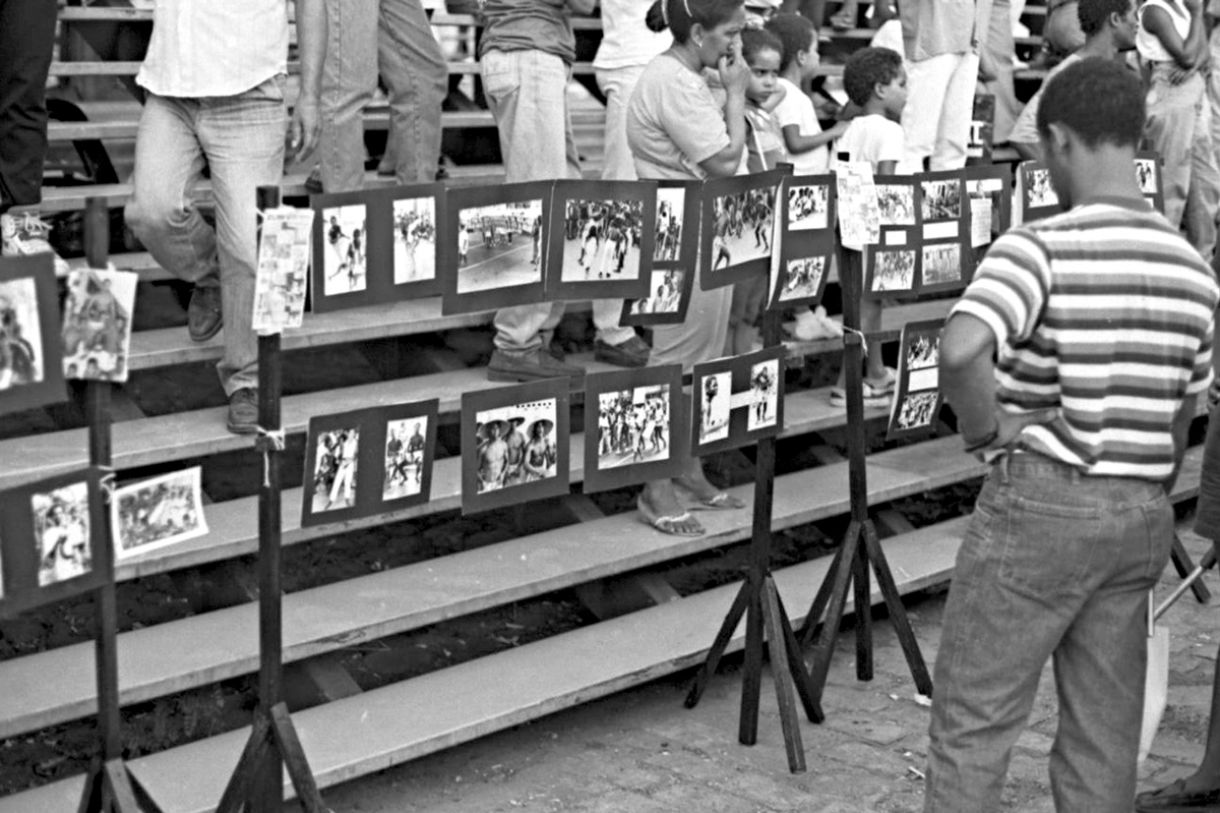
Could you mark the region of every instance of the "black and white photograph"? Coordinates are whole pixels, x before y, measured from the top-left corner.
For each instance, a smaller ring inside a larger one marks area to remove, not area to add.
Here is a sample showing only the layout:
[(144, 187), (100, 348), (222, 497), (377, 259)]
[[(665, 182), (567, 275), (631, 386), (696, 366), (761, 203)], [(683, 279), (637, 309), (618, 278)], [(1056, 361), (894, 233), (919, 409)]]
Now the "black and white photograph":
[(93, 569), (92, 549), (90, 541), (89, 487), (87, 481), (80, 481), (46, 492), (36, 492), (31, 495), (31, 509), (33, 517), (34, 543), (38, 564), (38, 586), (45, 587), (86, 575)]
[(655, 226), (654, 255), (654, 263), (675, 262), (680, 261), (684, 226), (686, 189), (681, 187), (659, 187), (657, 193), (657, 214)]
[(644, 482), (677, 473), (685, 457), (686, 425), (682, 420), (685, 398), (681, 384), (681, 366), (669, 365), (587, 375), (585, 393), (585, 479), (583, 490), (587, 493)]
[(86, 269), (70, 271), (66, 284), (66, 294), (61, 325), (64, 376), (68, 379), (125, 382), (128, 376), (128, 358), (138, 275), (132, 272)]
[(929, 428), (932, 424), (937, 412), (936, 408), (940, 398), (939, 390), (924, 391), (908, 393), (897, 407), (897, 415), (895, 421), (896, 428), (900, 433)]
[(543, 282), (542, 256), (545, 246), (542, 199), (461, 209), (459, 215), (457, 293), (466, 294)]
[(463, 510), (469, 512), (567, 492), (569, 474), (568, 381), (564, 378), (515, 386), (465, 393), (462, 400)]
[(993, 151), (996, 100), (994, 95), (989, 93), (976, 93), (973, 103), (969, 134), (967, 141), (967, 157), (991, 162)]
[(365, 290), (368, 284), (367, 259), (369, 245), (367, 221), (367, 205), (360, 203), (322, 209), (322, 219), (324, 240), (323, 251), (323, 294), (330, 296)]
[(962, 213), (961, 190), (961, 182), (956, 179), (923, 181), (921, 185), (921, 199), (922, 219), (924, 223), (955, 220), (959, 219)]
[(110, 501), (110, 518), (115, 559), (120, 562), (189, 539), (207, 534), (208, 530), (202, 502), (201, 467), (191, 468), (117, 488)]
[(1042, 167), (1030, 168), (1026, 176), (1027, 184), (1025, 192), (1027, 207), (1032, 209), (1058, 206), (1059, 201), (1050, 181), (1049, 169)]
[(354, 508), (357, 496), (357, 479), (359, 471), (360, 425), (353, 425), (320, 433), (316, 438), (313, 473), (309, 485), (313, 514)]
[(880, 225), (885, 226), (914, 226), (916, 222), (916, 213), (914, 201), (914, 186), (910, 184), (898, 184), (879, 182), (875, 185), (880, 213)]
[(914, 289), (917, 257), (915, 249), (899, 248), (878, 248), (871, 253), (870, 283), (867, 289), (873, 293), (896, 292), (906, 292)]
[(383, 480), (381, 500), (390, 501), (421, 494), (428, 457), (428, 438), (429, 420), (428, 415), (387, 421)]
[(830, 227), (829, 212), (829, 184), (799, 185), (793, 184), (788, 190), (788, 229), (795, 231), (826, 229)]
[(774, 358), (752, 365), (750, 375), (750, 402), (747, 406), (747, 431), (753, 432), (758, 430), (775, 426), (778, 417), (779, 361)]
[(698, 434), (698, 444), (703, 445), (728, 438), (732, 395), (732, 377), (731, 370), (708, 375), (699, 380), (699, 386), (695, 395), (700, 401)]
[(690, 288), (694, 278), (686, 271), (674, 268), (653, 269), (649, 275), (650, 295), (644, 298), (626, 300), (620, 318), (620, 325), (649, 325), (680, 323), (684, 319), (690, 296)]
[(670, 390), (668, 385), (664, 384), (598, 394), (598, 468), (611, 468), (623, 465), (669, 459), (670, 454), (669, 417)]
[(789, 259), (785, 265), (784, 272), (780, 280), (776, 300), (780, 303), (786, 304), (816, 300), (820, 297), (825, 285), (828, 259), (825, 255)]
[(925, 244), (922, 248), (922, 288), (950, 285), (961, 282), (962, 277), (961, 264), (961, 245), (957, 243), (944, 243), (940, 244)]
[(61, 360), (62, 338), (59, 333), (58, 286), (50, 254), (0, 257), (0, 413), (29, 408), (65, 400), (66, 396)]
[(887, 437), (893, 439), (928, 431), (933, 425), (940, 402), (939, 377), (939, 350), (944, 319), (910, 321), (903, 326), (899, 346), (899, 355), (895, 396), (891, 404)]
[(437, 272), (437, 225), (436, 196), (431, 195), (422, 197), (400, 198), (392, 201), (392, 247), (393, 281), (395, 286), (435, 280)]
[(255, 331), (265, 334), (278, 333), (288, 328), (299, 328), (302, 324), (306, 298), (311, 239), (315, 214), (314, 210), (281, 207), (263, 211), (256, 271), (255, 297), (253, 323)]
[(639, 275), (644, 202), (637, 200), (580, 200), (565, 200), (564, 234), (561, 277), (563, 282), (574, 282), (628, 278), (636, 279)]
[(1136, 176), (1140, 191), (1145, 195), (1154, 195), (1158, 192), (1156, 159), (1136, 157), (1135, 162)]
[(939, 359), (940, 334), (938, 330), (933, 332), (921, 332), (913, 336), (905, 350), (904, 358), (907, 369), (916, 370), (938, 366)]
[(777, 195), (786, 175), (780, 170), (711, 180), (704, 183), (701, 242), (700, 285), (707, 290), (743, 281), (769, 272), (775, 236)]

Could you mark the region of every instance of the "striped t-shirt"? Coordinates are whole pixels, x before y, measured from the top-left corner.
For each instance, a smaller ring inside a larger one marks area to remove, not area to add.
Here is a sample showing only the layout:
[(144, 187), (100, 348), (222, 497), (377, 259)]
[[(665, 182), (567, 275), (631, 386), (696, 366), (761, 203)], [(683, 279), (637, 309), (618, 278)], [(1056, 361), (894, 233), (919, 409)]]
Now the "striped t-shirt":
[(1176, 231), (1147, 205), (1119, 199), (1093, 200), (1070, 211), (1011, 231), (995, 241), (953, 312), (970, 314), (986, 323), (995, 335), (997, 399), (1001, 408), (1015, 414), (1056, 407), (1059, 414), (1051, 423), (1024, 428), (1019, 444), (1092, 474), (1163, 480), (1174, 472), (1173, 420), (1184, 398), (1205, 391), (1210, 382), (1214, 314), (1220, 294), (1211, 269)]

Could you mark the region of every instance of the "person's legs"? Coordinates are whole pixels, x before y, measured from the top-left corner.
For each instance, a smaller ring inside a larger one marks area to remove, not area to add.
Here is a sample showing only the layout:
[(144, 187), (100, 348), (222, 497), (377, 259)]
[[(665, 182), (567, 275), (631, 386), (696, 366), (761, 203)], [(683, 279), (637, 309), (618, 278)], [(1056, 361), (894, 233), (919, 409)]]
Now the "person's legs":
[(902, 125), (904, 132), (905, 150), (904, 165), (911, 171), (923, 171), (923, 160), (931, 157), (936, 149), (940, 124), (948, 86), (961, 55), (944, 54), (921, 60), (909, 61), (907, 65), (908, 77), (908, 100), (902, 114)]
[(202, 101), (198, 127), (199, 139), (209, 162), (216, 205), (216, 233), (222, 294), (225, 352), (217, 367), (227, 396), (243, 388), (257, 388), (257, 345), (252, 324), (256, 271), (257, 237), (256, 191), (259, 186), (279, 184), (283, 176), (286, 118), (283, 93), (284, 77), (274, 78), (239, 96)]
[(318, 155), (324, 192), (330, 193), (363, 189), (365, 159), (363, 110), (371, 98), (377, 81), (378, 37), (378, 15), (375, 4), (369, 0), (325, 0), (327, 16), (327, 43), (324, 63), (320, 110), (321, 128)]
[(40, 202), (44, 162), (47, 149), (45, 90), (53, 49), (57, 10), (56, 0), (0, 0), (0, 84), (0, 214), (13, 205), (32, 205)]
[(378, 57), (381, 75), (388, 89), (392, 121), (390, 133), (395, 143), (386, 145), (395, 160), (395, 176), (399, 184), (427, 183), (435, 180), (441, 145), (441, 104), (447, 93), (447, 65), (419, 0), (381, 0), (378, 33)]
[(995, 97), (994, 144), (1005, 143), (1022, 108), (1015, 94), (1013, 74), (1015, 50), (1012, 23), (1012, 5), (1010, 0), (994, 0), (986, 36), (982, 47), (987, 60), (995, 74), (995, 78), (986, 83), (987, 91)]
[[(958, 169), (964, 167), (968, 156), (967, 148), (972, 117), (973, 101), (977, 84), (979, 57), (975, 54), (952, 54), (953, 64), (943, 91), (944, 95), (937, 130), (936, 139), (929, 166), (930, 171)], [(1011, 81), (1011, 62), (1008, 69)]]
[(1211, 111), (1207, 98), (1199, 98), (1191, 148), (1191, 176), (1183, 223), (1187, 238), (1206, 260), (1210, 261), (1214, 256), (1217, 234), (1216, 216), (1220, 203), (1220, 171), (1217, 167), (1217, 158), (1211, 136)]
[(1165, 218), (1176, 228), (1181, 225), (1190, 189), (1192, 169), (1192, 149), (1195, 137), (1194, 132), (1197, 116), (1197, 105), (1203, 92), (1203, 79), (1194, 73), (1178, 86), (1171, 83), (1169, 66), (1157, 64), (1153, 69), (1147, 99), (1147, 113), (1144, 136), (1147, 143), (1162, 157)]

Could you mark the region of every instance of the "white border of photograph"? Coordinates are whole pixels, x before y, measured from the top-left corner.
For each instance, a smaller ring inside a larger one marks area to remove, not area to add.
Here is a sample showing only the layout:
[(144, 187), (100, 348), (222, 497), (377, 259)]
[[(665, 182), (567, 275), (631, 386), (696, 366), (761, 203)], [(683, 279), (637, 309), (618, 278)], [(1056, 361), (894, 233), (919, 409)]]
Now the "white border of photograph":
[[(203, 506), (201, 483), (201, 467), (196, 466), (115, 489), (110, 501), (110, 518), (115, 560), (121, 562), (191, 539), (206, 535), (209, 531)], [(132, 543), (121, 521), (122, 504), (124, 499), (137, 497), (141, 492), (151, 491), (164, 485), (173, 490), (155, 504), (156, 510), (167, 511), (178, 510), (194, 519), (188, 526), (145, 541)]]

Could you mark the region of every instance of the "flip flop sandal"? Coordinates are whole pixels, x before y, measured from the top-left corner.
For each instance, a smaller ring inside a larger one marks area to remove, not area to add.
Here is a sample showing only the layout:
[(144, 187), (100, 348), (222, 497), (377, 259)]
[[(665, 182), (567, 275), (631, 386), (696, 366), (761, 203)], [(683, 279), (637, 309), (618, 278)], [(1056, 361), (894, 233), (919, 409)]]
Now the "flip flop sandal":
[(1185, 792), (1185, 781), (1180, 779), (1168, 785), (1156, 790), (1139, 794), (1134, 805), (1139, 813), (1173, 813), (1177, 811), (1201, 811), (1220, 810), (1220, 789), (1213, 789)]
[(721, 490), (709, 497), (704, 498), (699, 495), (691, 488), (675, 479), (674, 483), (675, 489), (685, 494), (696, 503), (690, 507), (694, 510), (736, 510), (746, 507), (745, 502)]
[[(660, 532), (670, 535), (690, 537), (696, 537), (704, 535), (706, 531), (693, 517), (688, 510), (676, 515), (661, 515), (653, 511), (641, 494), (637, 499), (637, 508), (647, 523)], [(697, 530), (689, 526), (692, 522)]]

